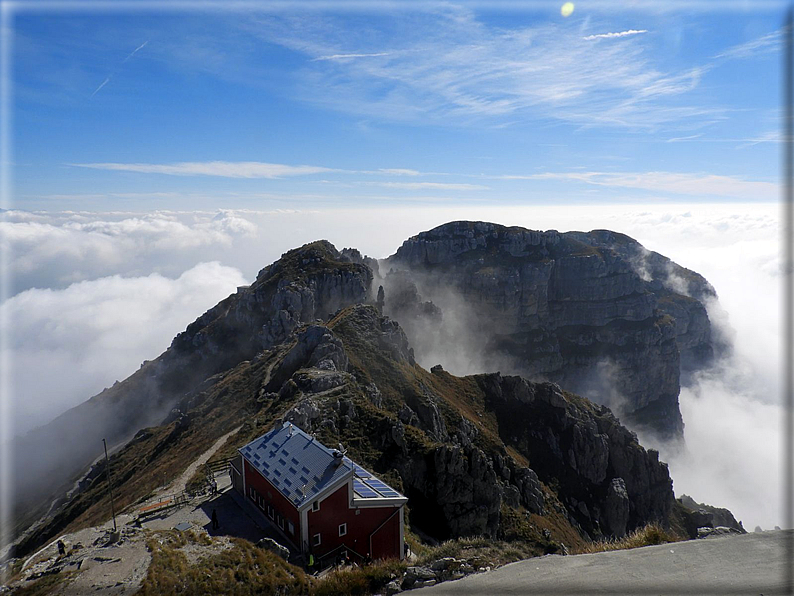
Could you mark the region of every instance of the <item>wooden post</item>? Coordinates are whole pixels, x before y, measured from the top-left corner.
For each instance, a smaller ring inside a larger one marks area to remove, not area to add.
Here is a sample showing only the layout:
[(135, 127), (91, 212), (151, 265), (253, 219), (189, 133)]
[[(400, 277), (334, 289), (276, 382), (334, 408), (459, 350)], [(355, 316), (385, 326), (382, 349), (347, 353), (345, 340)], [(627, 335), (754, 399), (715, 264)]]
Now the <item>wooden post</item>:
[(115, 533), (117, 531), (117, 527), (116, 523), (114, 502), (112, 490), (112, 481), (111, 477), (109, 460), (106, 445), (106, 441), (103, 437), (103, 443), (106, 460), (108, 482), (109, 494), (110, 494), (111, 506), (113, 521), (113, 529)]

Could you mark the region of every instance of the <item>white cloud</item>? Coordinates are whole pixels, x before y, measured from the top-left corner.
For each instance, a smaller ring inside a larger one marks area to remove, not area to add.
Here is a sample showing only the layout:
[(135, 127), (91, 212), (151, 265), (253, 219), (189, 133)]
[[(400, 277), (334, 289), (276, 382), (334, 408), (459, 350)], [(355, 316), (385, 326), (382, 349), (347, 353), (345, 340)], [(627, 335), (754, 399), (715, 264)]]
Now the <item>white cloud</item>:
[(317, 57), (311, 61), (332, 61), (352, 59), (358, 58), (379, 57), (390, 55), (390, 52), (381, 52), (377, 53), (360, 53), (338, 54)]
[(649, 31), (647, 30), (634, 30), (632, 29), (619, 32), (612, 32), (601, 34), (595, 34), (586, 36), (581, 39), (588, 40), (618, 38), (636, 35), (646, 33)]
[(784, 29), (779, 30), (771, 32), (753, 40), (733, 46), (721, 53), (716, 55), (715, 58), (736, 58), (738, 59), (751, 57), (761, 53), (782, 52), (783, 33)]
[(135, 371), (143, 360), (155, 357), (168, 347), (173, 337), (206, 310), (230, 294), (245, 281), (238, 270), (213, 263), (203, 263), (191, 268), (174, 280), (156, 274), (134, 278), (115, 276), (76, 283), (62, 290), (34, 289), (19, 293), (2, 304), (3, 317), (12, 323), (7, 344), (11, 363), (13, 396), (11, 403), (15, 432), (22, 433), (37, 425), (45, 423), (65, 410), (78, 404), (117, 380), (122, 380)]
[(711, 196), (736, 198), (746, 200), (776, 200), (780, 195), (780, 188), (777, 183), (748, 180), (735, 176), (670, 172), (573, 172), (557, 173), (549, 172), (529, 175), (508, 175), (495, 177), (501, 179), (514, 179), (541, 180), (550, 179), (576, 181), (600, 186), (628, 188), (692, 196)]
[(9, 210), (0, 216), (0, 249), (14, 256), (10, 261), (10, 272), (15, 292), (31, 288), (62, 288), (72, 283), (117, 274), (131, 276), (148, 275), (155, 272), (176, 277), (202, 260), (210, 261), (225, 257), (241, 243), (256, 237), (258, 233), (257, 225), (242, 216), (225, 211), (186, 214), (155, 212), (147, 214), (114, 213), (35, 213)]
[(77, 167), (106, 170), (185, 176), (194, 176), (198, 175), (234, 178), (266, 178), (270, 179), (291, 176), (309, 175), (334, 171), (333, 169), (319, 166), (300, 165), (296, 166), (261, 162), (238, 162), (212, 161), (210, 162), (184, 162), (169, 164), (130, 163), (77, 163), (68, 165)]
[(425, 189), (440, 190), (470, 191), (477, 190), (487, 190), (487, 186), (463, 183), (447, 183), (425, 182), (416, 182), (412, 183), (404, 182), (379, 182), (370, 184), (388, 188), (412, 190), (427, 190)]
[(418, 176), (423, 174), (418, 171), (413, 169), (397, 168), (382, 168), (376, 171), (383, 174), (391, 175), (404, 176)]

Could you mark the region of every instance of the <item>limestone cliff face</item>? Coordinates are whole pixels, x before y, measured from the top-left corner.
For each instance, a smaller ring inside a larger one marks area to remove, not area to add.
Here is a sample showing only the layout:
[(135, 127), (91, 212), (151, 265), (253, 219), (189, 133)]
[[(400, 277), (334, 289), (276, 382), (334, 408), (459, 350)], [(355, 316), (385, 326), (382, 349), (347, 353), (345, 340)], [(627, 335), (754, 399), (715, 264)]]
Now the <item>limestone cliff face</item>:
[(672, 484), (666, 464), (659, 462), (657, 451), (640, 448), (636, 436), (620, 424), (608, 409), (563, 391), (556, 385), (548, 383), (533, 383), (519, 377), (504, 377), (497, 373), (477, 376), (477, 381), (485, 393), (489, 408), (497, 414), (500, 436), (507, 442), (528, 455), (529, 463), (541, 479), (547, 482), (557, 479), (564, 501), (577, 521), (590, 532), (602, 532), (622, 537), (627, 528), (635, 528), (651, 520), (667, 520), (672, 507)]
[[(681, 436), (683, 426), (678, 404), (680, 366), (699, 367), (711, 356), (710, 327), (703, 301), (715, 296), (713, 288), (701, 277), (644, 248), (626, 236), (604, 231), (581, 233), (540, 232), (482, 222), (452, 222), (410, 238), (379, 268), (384, 273), (385, 313), (399, 320), (415, 347), (420, 362), (432, 363), (432, 358), (445, 358), (458, 346), (471, 353), (472, 369), (498, 370), (553, 382), (607, 405), (636, 428), (647, 427), (664, 436)], [(414, 316), (422, 300), (430, 300), (440, 322), (434, 326), (431, 318)], [(414, 285), (416, 298), (404, 288)]]
[[(543, 516), (558, 507), (571, 525), (587, 536), (620, 536), (651, 521), (668, 522), (673, 502), (672, 484), (666, 464), (658, 461), (658, 453), (641, 448), (636, 436), (619, 423), (607, 408), (561, 390), (558, 386), (495, 373), (458, 378), (436, 367), (430, 374), (415, 363), (404, 332), (391, 320), (381, 317), (373, 306), (354, 306), (341, 311), (327, 326), (312, 326), (301, 332), (290, 354), (300, 354), (302, 365), (290, 355), (284, 361), (289, 378), (276, 371), (266, 390), (283, 399), (287, 394), (296, 401), (283, 418), (335, 442), (349, 438), (354, 453), (376, 455), (369, 463), (377, 472), (384, 472), (409, 497), (412, 518), (419, 528), (439, 538), (472, 535), (499, 536), (503, 505)], [(334, 353), (336, 362), (345, 363), (344, 370), (334, 368), (335, 384), (325, 382), (328, 367), (316, 363)], [(506, 452), (508, 445), (528, 461), (528, 465)], [(471, 406), (482, 413), (473, 421), (468, 413)], [(465, 407), (458, 397), (466, 394)], [(556, 485), (556, 495), (547, 486)]]
[(716, 300), (717, 294), (709, 282), (697, 273), (680, 266), (661, 254), (646, 249), (637, 241), (625, 235), (607, 230), (595, 230), (588, 233), (574, 232), (567, 233), (573, 238), (592, 246), (611, 250), (627, 262), (645, 284), (647, 288), (658, 297), (657, 307), (660, 312), (670, 315), (675, 320), (676, 342), (680, 352), (682, 369), (686, 371), (695, 370), (708, 363), (714, 355), (714, 351), (727, 349), (718, 339), (714, 341), (706, 308), (707, 303)]

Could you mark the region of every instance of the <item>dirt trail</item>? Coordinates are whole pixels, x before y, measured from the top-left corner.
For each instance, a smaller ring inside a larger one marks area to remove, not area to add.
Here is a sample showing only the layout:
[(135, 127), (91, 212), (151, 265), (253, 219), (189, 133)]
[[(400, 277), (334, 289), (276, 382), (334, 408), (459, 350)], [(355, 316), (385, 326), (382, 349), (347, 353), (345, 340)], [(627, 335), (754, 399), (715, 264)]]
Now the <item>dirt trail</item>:
[(229, 437), (238, 432), (243, 427), (239, 426), (222, 436), (207, 450), (183, 471), (183, 473), (169, 484), (161, 489), (156, 493), (156, 497), (160, 497), (179, 493), (185, 490), (188, 481), (192, 478), (196, 471), (208, 461), (220, 448), (225, 443)]

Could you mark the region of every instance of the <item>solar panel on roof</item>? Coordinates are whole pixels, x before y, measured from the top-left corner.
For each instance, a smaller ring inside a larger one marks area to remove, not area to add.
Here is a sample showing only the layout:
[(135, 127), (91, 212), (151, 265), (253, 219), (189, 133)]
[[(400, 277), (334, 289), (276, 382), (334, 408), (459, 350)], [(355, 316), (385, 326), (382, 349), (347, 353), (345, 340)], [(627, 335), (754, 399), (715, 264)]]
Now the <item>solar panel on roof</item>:
[(397, 497), (400, 495), (390, 487), (383, 482), (376, 478), (368, 479), (366, 483), (373, 489), (380, 493), (383, 497)]
[(372, 476), (368, 471), (361, 467), (357, 465), (354, 465), (355, 473), (359, 478), (366, 479), (371, 478)]
[(361, 481), (354, 479), (353, 484), (354, 490), (360, 497), (365, 498), (376, 498), (379, 496), (378, 493), (373, 490)]

